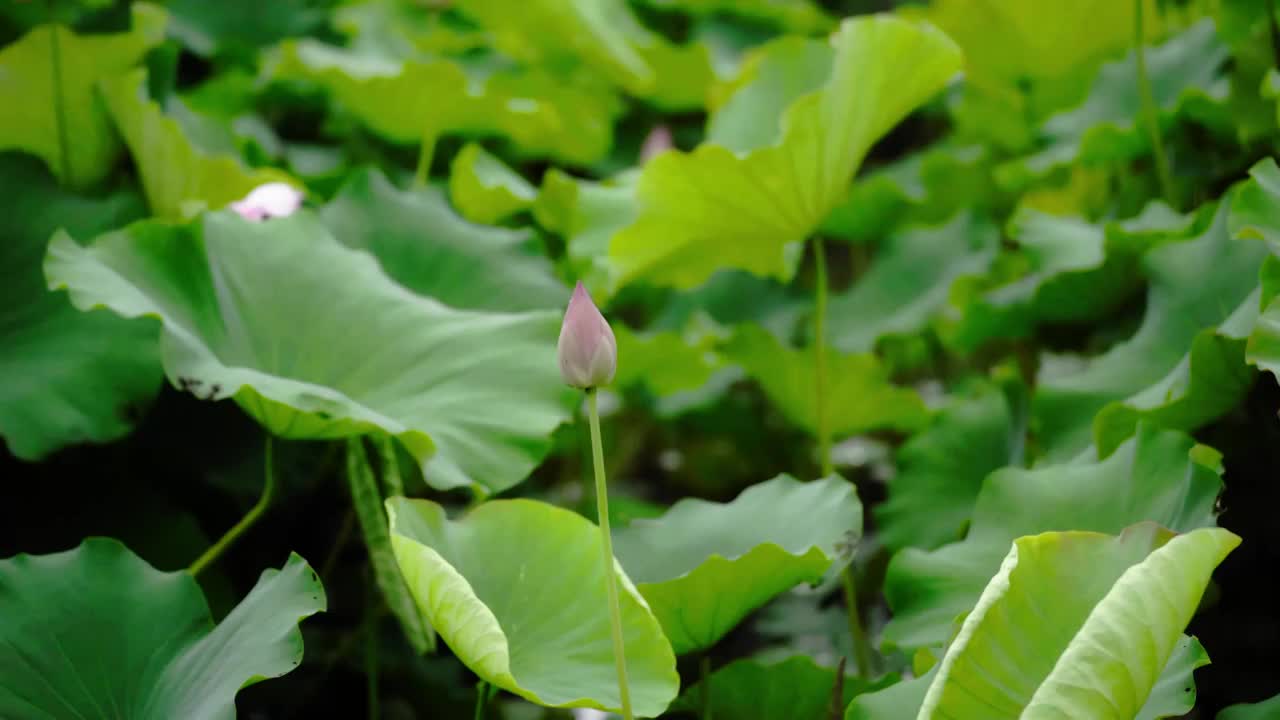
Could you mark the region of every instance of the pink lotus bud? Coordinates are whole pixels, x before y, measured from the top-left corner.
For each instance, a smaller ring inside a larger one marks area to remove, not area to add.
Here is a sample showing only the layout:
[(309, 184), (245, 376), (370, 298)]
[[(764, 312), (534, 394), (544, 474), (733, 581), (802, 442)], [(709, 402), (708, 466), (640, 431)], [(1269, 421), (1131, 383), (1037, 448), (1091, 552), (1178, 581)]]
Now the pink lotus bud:
[(272, 182), (255, 187), (244, 199), (232, 203), (230, 207), (244, 218), (251, 221), (261, 221), (276, 217), (285, 217), (298, 210), (302, 203), (303, 193), (288, 184), (280, 182)]
[(653, 127), (643, 142), (639, 157), (641, 165), (653, 157), (674, 147), (672, 134), (668, 126), (660, 124)]
[(563, 379), (570, 386), (587, 389), (605, 385), (612, 381), (616, 372), (617, 346), (613, 331), (580, 281), (575, 288), (566, 311), (558, 342), (558, 360)]

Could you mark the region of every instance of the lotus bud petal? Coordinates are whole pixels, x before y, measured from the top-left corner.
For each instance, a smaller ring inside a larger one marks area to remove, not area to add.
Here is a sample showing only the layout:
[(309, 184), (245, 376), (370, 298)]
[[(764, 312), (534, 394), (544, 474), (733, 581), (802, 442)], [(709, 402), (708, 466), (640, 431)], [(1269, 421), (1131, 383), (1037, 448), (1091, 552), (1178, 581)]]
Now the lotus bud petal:
[(232, 203), (230, 207), (244, 218), (251, 221), (260, 221), (276, 217), (285, 217), (298, 210), (302, 203), (303, 193), (288, 184), (280, 182), (273, 182), (261, 185), (255, 188), (241, 200)]
[(645, 163), (653, 157), (674, 147), (673, 137), (670, 128), (662, 123), (653, 127), (646, 137), (642, 144), (639, 157), (641, 165)]
[(574, 290), (564, 317), (557, 348), (560, 370), (565, 383), (576, 388), (588, 389), (608, 384), (615, 377), (617, 358), (617, 345), (613, 331), (580, 281)]

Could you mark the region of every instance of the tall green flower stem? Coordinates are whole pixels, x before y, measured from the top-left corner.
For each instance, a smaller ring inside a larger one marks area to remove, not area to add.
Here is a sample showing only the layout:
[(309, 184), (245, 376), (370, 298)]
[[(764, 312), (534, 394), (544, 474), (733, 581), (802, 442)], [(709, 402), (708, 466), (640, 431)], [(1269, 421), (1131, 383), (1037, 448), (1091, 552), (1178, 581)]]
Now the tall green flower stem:
[(711, 701), (710, 671), (711, 661), (710, 655), (704, 652), (700, 661), (700, 675), (701, 685), (700, 700), (701, 710), (700, 714), (701, 720), (713, 720), (712, 714)]
[[(826, 320), (828, 301), (828, 278), (825, 245), (821, 237), (814, 237), (812, 246), (815, 274), (815, 302), (813, 347), (814, 355), (814, 393), (819, 460), (822, 477), (835, 473), (831, 453), (831, 434), (827, 393), (828, 382), (827, 371)], [(844, 595), (847, 607), (850, 635), (859, 674), (871, 673), (872, 654), (862, 623), (857, 599), (855, 569), (852, 561), (843, 574)]]
[(213, 545), (189, 565), (188, 571), (193, 575), (197, 575), (206, 567), (213, 562), (259, 519), (265, 512), (269, 506), (274, 493), (273, 440), (271, 435), (267, 433), (264, 448), (264, 484), (262, 493), (252, 508)]
[(1145, 55), (1144, 0), (1135, 0), (1134, 41), (1135, 60), (1142, 114), (1152, 148), (1161, 193), (1166, 201), (1176, 208), (1178, 204), (1175, 194), (1168, 158), (1161, 134), (1155, 101), (1147, 69)]
[(485, 709), (489, 700), (495, 692), (496, 689), (486, 681), (480, 680), (476, 685), (476, 703), (473, 716), (474, 720), (482, 720), (485, 715)]
[(605, 578), (610, 616), (611, 629), (622, 714), (625, 720), (633, 720), (627, 673), (615, 563), (612, 546), (608, 507), (607, 487), (597, 403), (597, 393), (595, 388), (586, 388), (586, 393), (593, 458), (598, 518), (601, 535)]

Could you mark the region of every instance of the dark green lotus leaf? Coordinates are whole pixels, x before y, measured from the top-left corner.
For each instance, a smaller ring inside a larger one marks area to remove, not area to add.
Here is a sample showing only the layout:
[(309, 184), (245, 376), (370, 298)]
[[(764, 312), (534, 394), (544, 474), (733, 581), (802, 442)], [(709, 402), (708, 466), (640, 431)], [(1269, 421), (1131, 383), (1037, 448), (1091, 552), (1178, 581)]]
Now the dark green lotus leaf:
[(655, 613), (677, 654), (709, 648), (748, 614), (773, 597), (802, 582), (818, 582), (836, 561), (846, 562), (862, 530), (862, 509), (853, 485), (836, 476), (804, 484), (785, 474), (751, 487), (727, 505), (688, 498), (677, 503), (659, 519), (637, 520), (615, 532), (615, 554)]
[[(554, 707), (590, 707), (617, 711), (619, 703), (599, 530), (574, 512), (531, 500), (497, 500), (484, 503), (455, 521), (447, 518), (443, 507), (429, 501), (394, 498), (387, 500), (394, 553), (419, 608), (458, 657), (482, 679), (539, 704)], [(631, 699), (638, 718), (661, 715), (676, 695), (679, 683), (673, 652), (656, 619), (617, 562), (620, 582), (620, 602)]]
[[(170, 32), (190, 50), (201, 57), (230, 56), (252, 60), (258, 50), (288, 37), (310, 34), (323, 24), (327, 12), (309, 0), (274, 0), (265, 4), (255, 0), (221, 0), (217, 4), (201, 0), (167, 0), (166, 4), (172, 17)], [(245, 22), (250, 16), (253, 22)]]
[(454, 205), (462, 216), (473, 222), (492, 225), (531, 208), (537, 196), (537, 190), (521, 176), (477, 144), (469, 143), (457, 154), (452, 163), (449, 178), (449, 194)]
[(354, 173), (335, 197), (320, 213), (322, 221), (343, 244), (372, 253), (388, 275), (405, 287), (456, 308), (504, 311), (562, 308), (570, 291), (554, 276), (550, 262), (523, 249), (531, 239), (531, 232), (475, 225), (456, 215), (439, 188), (399, 190), (379, 170), (369, 169)]
[(997, 386), (982, 385), (970, 395), (955, 397), (937, 416), (932, 425), (910, 439), (896, 454), (897, 471), (889, 483), (889, 498), (875, 508), (881, 540), (893, 551), (908, 546), (930, 549), (959, 539), (968, 523), (984, 480), (990, 473), (1013, 462), (1021, 441), (1017, 438), (1013, 414), (1004, 394)]
[(1268, 699), (1257, 703), (1232, 705), (1219, 712), (1216, 716), (1216, 720), (1272, 720), (1280, 715), (1280, 694)]
[(788, 31), (802, 33), (815, 33), (828, 31), (836, 22), (811, 0), (641, 0), (646, 4), (659, 9), (677, 10), (695, 17), (703, 17), (725, 14), (751, 20), (770, 23)]
[[(928, 421), (929, 413), (920, 395), (914, 390), (890, 383), (888, 369), (882, 361), (870, 353), (842, 354), (829, 347), (827, 365), (829, 381), (825, 401), (832, 438), (840, 439), (875, 429), (895, 429), (909, 432), (922, 428)], [(816, 358), (811, 350), (786, 347), (773, 335), (757, 325), (742, 325), (724, 348), (723, 353), (732, 362), (743, 367), (749, 376), (758, 381), (771, 402), (793, 423), (811, 433), (818, 431), (818, 408), (812, 380)]]
[(1074, 217), (1057, 216), (1028, 208), (1018, 210), (1010, 223), (1010, 233), (1020, 246), (1016, 263), (1025, 264), (1025, 270), (1006, 283), (1002, 273), (968, 276), (957, 284), (952, 300), (960, 316), (944, 328), (947, 343), (969, 353), (991, 339), (1025, 337), (1043, 323), (1067, 324), (1095, 321), (1118, 307), (1140, 288), (1140, 260), (1143, 253), (1164, 244), (1185, 239), (1199, 218), (1176, 213), (1163, 203), (1155, 200), (1136, 218), (1099, 225)]
[[(1052, 532), (1018, 538), (949, 646), (922, 704), (918, 719), (979, 718), (1002, 720), (1037, 717), (1092, 718), (1135, 718), (1142, 710), (1174, 653), (1182, 630), (1193, 616), (1215, 567), (1238, 545), (1241, 539), (1223, 528), (1201, 528), (1179, 536), (1152, 523), (1141, 523), (1115, 535), (1082, 531)], [(1184, 687), (1163, 683), (1160, 706), (1186, 698)]]
[(113, 539), (89, 538), (74, 550), (44, 556), (18, 555), (0, 563), (0, 673), (6, 680), (0, 688), (0, 715), (7, 718), (124, 717), (142, 720), (233, 720), (235, 695), (244, 687), (288, 673), (302, 661), (303, 645), (298, 622), (326, 608), (325, 592), (315, 572), (295, 553), (281, 570), (266, 570), (250, 592), (216, 627), (199, 585), (188, 572), (161, 573)]
[(1215, 524), (1214, 503), (1222, 485), (1219, 473), (1196, 462), (1192, 450), (1195, 442), (1181, 433), (1140, 425), (1136, 434), (1101, 462), (1079, 462), (1026, 470), (1007, 467), (988, 476), (979, 495), (966, 539), (929, 552), (912, 548), (902, 550), (891, 559), (885, 582), (886, 599), (895, 614), (882, 635), (886, 643), (906, 648), (936, 646), (948, 640), (955, 618), (971, 610), (1015, 538), (1036, 533), (1074, 529), (1116, 534), (1134, 523), (1149, 520), (1181, 533)]
[(962, 212), (947, 224), (937, 227), (915, 227), (886, 238), (870, 268), (847, 293), (831, 297), (829, 307), (829, 336), (832, 346), (844, 352), (865, 352), (874, 350), (877, 340), (890, 335), (911, 335), (924, 331), (947, 303), (952, 282), (961, 276), (985, 274), (999, 249), (1000, 236), (997, 228), (988, 220), (969, 212)]
[(848, 706), (844, 716), (845, 720), (916, 720), (918, 712), (937, 669), (936, 665), (922, 676), (902, 681), (883, 689), (857, 696)]
[[(1134, 54), (1130, 52), (1124, 59), (1103, 65), (1086, 101), (1073, 110), (1052, 117), (1043, 126), (1046, 147), (1031, 155), (997, 168), (997, 176), (1005, 186), (1022, 187), (1058, 168), (1074, 162), (1095, 163), (1124, 161), (1150, 153), (1150, 136), (1140, 119), (1143, 115)], [(1222, 69), (1230, 53), (1216, 34), (1213, 20), (1207, 18), (1162, 43), (1146, 50), (1146, 61), (1151, 91), (1161, 125), (1167, 128), (1179, 117), (1188, 117), (1210, 127), (1231, 127), (1225, 104), (1230, 91), (1229, 79)]]
[[(113, 35), (79, 35), (60, 25), (42, 25), (0, 50), (0, 95), (8, 109), (0, 115), (0, 149), (19, 149), (39, 156), (63, 183), (81, 189), (106, 179), (121, 149), (109, 117), (95, 96), (97, 81), (117, 75), (140, 62), (148, 51), (163, 40), (167, 16), (158, 6), (140, 2), (133, 5), (131, 30)], [(55, 32), (59, 58), (59, 86), (54, 88), (51, 61)]]
[(47, 290), (42, 267), (49, 238), (60, 226), (85, 239), (145, 214), (141, 197), (129, 192), (116, 192), (100, 199), (84, 197), (59, 188), (56, 181), (34, 157), (0, 154), (0, 216), (6, 220), (0, 235), (0, 361), (0, 435), (15, 456), (34, 461), (61, 447), (83, 441), (106, 442), (127, 434), (161, 385), (157, 325), (150, 320), (125, 320), (108, 311), (78, 312), (64, 295)]
[[(1077, 369), (1061, 371), (1051, 364), (1041, 370), (1038, 390), (1033, 400), (1033, 413), (1046, 457), (1054, 461), (1070, 458), (1089, 447), (1094, 415), (1109, 403), (1130, 398), (1163, 381), (1178, 366), (1201, 331), (1222, 325), (1252, 292), (1266, 248), (1259, 242), (1232, 239), (1226, 227), (1230, 199), (1221, 202), (1209, 227), (1193, 239), (1160, 247), (1147, 253), (1141, 261), (1151, 284), (1141, 326), (1133, 336)], [(1192, 407), (1188, 421), (1204, 422), (1225, 408), (1210, 396), (1208, 405)], [(1238, 395), (1238, 376), (1230, 367), (1213, 369), (1208, 361), (1202, 371), (1227, 370), (1223, 385)], [(1137, 399), (1139, 407), (1165, 402), (1163, 396)], [(1224, 334), (1229, 338), (1234, 330), (1230, 328)]]
[[(714, 671), (707, 680), (701, 680), (685, 689), (672, 708), (698, 714), (704, 706), (704, 696), (712, 718), (731, 718), (735, 720), (790, 720), (798, 718), (825, 718), (833, 700), (837, 669), (820, 665), (810, 656), (797, 655), (783, 658), (754, 657), (737, 660)], [(891, 675), (874, 682), (846, 673), (837, 707), (845, 707), (855, 696), (889, 685), (895, 677)]]
[(292, 182), (287, 175), (272, 169), (248, 169), (234, 156), (211, 154), (192, 143), (177, 120), (166, 115), (159, 105), (146, 97), (146, 70), (139, 70), (105, 79), (100, 84), (102, 97), (116, 126), (133, 156), (150, 207), (154, 215), (168, 219), (186, 219), (207, 208), (218, 209), (244, 197), (255, 187), (270, 182)]
[(595, 86), (569, 82), (535, 68), (511, 69), (472, 79), (463, 65), (451, 59), (395, 60), (365, 52), (357, 52), (305, 39), (285, 41), (276, 54), (268, 73), (276, 81), (306, 81), (325, 89), (334, 104), (348, 112), (374, 132), (395, 143), (415, 145), (441, 134), (497, 136), (509, 141), (515, 150), (526, 156), (548, 156), (579, 164), (591, 163), (606, 155), (612, 141), (612, 123), (621, 106), (617, 98)]
[(376, 429), (396, 436), (421, 464), (427, 482), (440, 489), (463, 486), (501, 490), (522, 480), (548, 449), (550, 432), (566, 417), (566, 393), (555, 360), (555, 340), (560, 322), (559, 312), (493, 313), (456, 310), (408, 291), (384, 274), (369, 254), (342, 246), (310, 212), (260, 223), (250, 223), (229, 212), (209, 214), (189, 227), (146, 222), (98, 239), (91, 247), (81, 248), (64, 235), (52, 241), (45, 267), (52, 287), (66, 287), (80, 309), (105, 306), (126, 317), (153, 316), (163, 320), (162, 360), (171, 383), (208, 399), (232, 398), (270, 431), (282, 437), (317, 439), (360, 435)]
[(1231, 205), (1230, 226), (1233, 234), (1246, 240), (1263, 239), (1270, 250), (1260, 272), (1260, 294), (1261, 312), (1250, 331), (1246, 348), (1246, 358), (1248, 362), (1275, 375), (1280, 375), (1280, 265), (1280, 169), (1272, 159), (1265, 159), (1254, 166), (1250, 172), (1252, 179), (1241, 187)]

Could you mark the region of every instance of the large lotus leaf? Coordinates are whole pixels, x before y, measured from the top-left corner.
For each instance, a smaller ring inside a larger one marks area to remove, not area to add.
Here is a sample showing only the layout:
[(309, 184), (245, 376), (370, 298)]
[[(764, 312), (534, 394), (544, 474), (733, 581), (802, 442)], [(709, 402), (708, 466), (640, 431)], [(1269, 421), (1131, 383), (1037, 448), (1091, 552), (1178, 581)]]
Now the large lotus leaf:
[[(792, 102), (782, 119), (779, 141), (741, 154), (716, 143), (705, 143), (691, 153), (672, 151), (655, 156), (642, 170), (637, 189), (640, 208), (638, 220), (610, 239), (610, 259), (618, 265), (620, 284), (642, 279), (658, 284), (688, 288), (703, 283), (714, 271), (736, 267), (761, 275), (789, 279), (794, 272), (800, 245), (844, 195), (848, 184), (871, 145), (921, 103), (938, 91), (960, 66), (959, 50), (937, 29), (884, 16), (846, 20), (833, 38), (835, 56), (823, 87)], [(751, 92), (749, 83), (737, 92)]]
[(1221, 487), (1219, 473), (1193, 460), (1193, 441), (1182, 433), (1140, 425), (1136, 434), (1103, 461), (1056, 465), (1032, 470), (1006, 468), (988, 476), (977, 499), (969, 532), (964, 540), (929, 552), (911, 548), (898, 552), (890, 562), (885, 581), (885, 596), (895, 615), (883, 633), (885, 642), (910, 649), (941, 644), (948, 638), (955, 618), (971, 609), (991, 577), (995, 574), (1013, 539), (1025, 535), (1062, 530), (1086, 530), (1113, 534), (1147, 519), (1179, 532), (1214, 525), (1214, 502)]
[(941, 224), (962, 208), (978, 209), (991, 205), (994, 197), (987, 152), (982, 145), (958, 145), (942, 141), (889, 164), (870, 170), (857, 178), (844, 197), (832, 210), (820, 227), (820, 233), (853, 242), (877, 242), (896, 227), (912, 223)]
[(909, 546), (931, 549), (959, 539), (968, 523), (984, 479), (992, 472), (1013, 462), (1022, 441), (1016, 435), (1013, 414), (1004, 394), (996, 386), (983, 385), (971, 395), (957, 397), (939, 413), (932, 425), (912, 438), (898, 450), (896, 457), (897, 471), (889, 484), (889, 498), (875, 508), (881, 540), (893, 550)]
[(81, 314), (63, 295), (47, 291), (42, 266), (49, 237), (61, 226), (80, 237), (89, 237), (145, 214), (140, 196), (123, 191), (95, 200), (60, 190), (56, 181), (35, 158), (0, 154), (0, 217), (7, 218), (0, 236), (0, 266), (5, 278), (0, 284), (0, 433), (12, 453), (21, 459), (36, 460), (65, 445), (83, 441), (106, 442), (126, 434), (140, 415), (140, 410), (160, 387), (161, 377), (157, 342), (158, 329), (153, 322), (124, 320), (104, 310)]
[(782, 123), (788, 107), (804, 96), (822, 89), (830, 74), (836, 51), (831, 44), (814, 38), (784, 36), (745, 52), (736, 76), (718, 92), (714, 111), (707, 120), (706, 141), (726, 148), (736, 153), (743, 153), (775, 144), (781, 139)]
[(237, 158), (227, 155), (212, 155), (192, 144), (177, 121), (165, 115), (159, 105), (146, 97), (146, 71), (140, 69), (101, 81), (101, 92), (113, 120), (134, 158), (147, 199), (153, 214), (170, 220), (190, 217), (206, 208), (220, 208), (242, 198), (258, 185), (273, 181), (290, 182), (289, 178), (278, 171), (267, 169), (249, 170)]
[(681, 500), (660, 518), (637, 520), (615, 533), (615, 554), (648, 602), (678, 654), (709, 648), (748, 614), (774, 596), (802, 582), (818, 582), (836, 559), (846, 562), (862, 531), (862, 509), (853, 485), (836, 476), (804, 484), (785, 474), (751, 487), (724, 505), (696, 499)]
[(724, 14), (733, 15), (747, 19), (771, 23), (792, 32), (813, 33), (829, 30), (836, 22), (811, 0), (641, 0), (645, 3), (657, 8), (680, 11), (696, 17)]
[[(1150, 135), (1142, 120), (1142, 93), (1138, 85), (1135, 56), (1131, 51), (1126, 58), (1103, 66), (1085, 102), (1075, 109), (1050, 118), (1043, 127), (1044, 149), (998, 168), (997, 174), (1003, 183), (1017, 187), (1073, 162), (1100, 163), (1128, 160), (1150, 152)], [(1231, 85), (1222, 67), (1229, 57), (1229, 49), (1218, 39), (1212, 19), (1205, 19), (1145, 53), (1151, 92), (1161, 126), (1167, 128), (1180, 116), (1189, 116), (1209, 126), (1229, 124), (1225, 105)]]
[(1257, 703), (1247, 704), (1237, 704), (1225, 708), (1216, 715), (1216, 720), (1273, 720), (1280, 715), (1280, 694), (1269, 699)]
[[(551, 707), (589, 707), (616, 710), (619, 704), (599, 531), (593, 524), (573, 512), (531, 500), (501, 500), (484, 503), (457, 520), (449, 521), (442, 507), (429, 501), (394, 498), (387, 501), (393, 548), (408, 585), (421, 610), (458, 657), (483, 680), (535, 702)], [(630, 693), (637, 717), (659, 716), (676, 695), (679, 682), (672, 650), (651, 610), (616, 562), (620, 585), (620, 602)]]
[(396, 435), (421, 464), (427, 481), (438, 489), (469, 485), (498, 491), (522, 480), (549, 447), (548, 435), (565, 417), (565, 391), (555, 363), (557, 312), (489, 313), (456, 310), (411, 293), (392, 281), (367, 253), (346, 248), (332, 238), (315, 216), (306, 211), (264, 223), (250, 223), (229, 212), (209, 214), (190, 227), (145, 222), (99, 239), (86, 249), (60, 235), (51, 244), (45, 270), (52, 286), (69, 288), (73, 303), (82, 309), (105, 306), (126, 317), (155, 316), (163, 320), (162, 360), (171, 383), (212, 399), (232, 398), (275, 435), (292, 438), (330, 438), (361, 434), (377, 429)]
[(386, 2), (382, 0), (351, 0), (331, 10), (331, 22), (333, 29), (347, 38), (347, 45), (358, 52), (378, 55), (394, 60), (445, 55), (454, 56), (486, 48), (489, 43), (488, 35), (479, 28), (452, 21), (437, 8), (417, 3)]
[(0, 51), (0, 98), (5, 98), (5, 110), (0, 115), (0, 149), (20, 149), (39, 156), (64, 184), (80, 188), (100, 182), (109, 174), (121, 148), (108, 116), (96, 96), (96, 83), (136, 65), (151, 48), (162, 42), (167, 17), (162, 9), (145, 3), (134, 4), (130, 31), (108, 35), (78, 35), (62, 25), (43, 25)]
[[(928, 422), (928, 411), (920, 395), (914, 390), (893, 385), (889, 380), (888, 368), (871, 353), (842, 354), (828, 347), (827, 369), (829, 382), (825, 395), (825, 406), (832, 438), (844, 438), (874, 429), (918, 430)], [(812, 380), (816, 358), (812, 349), (795, 349), (782, 345), (776, 337), (757, 325), (742, 325), (722, 350), (725, 357), (744, 368), (748, 375), (757, 380), (769, 398), (791, 422), (812, 433), (818, 430), (818, 408)]]
[(826, 718), (833, 701), (839, 702), (835, 707), (844, 707), (856, 696), (873, 688), (886, 685), (895, 676), (888, 676), (876, 684), (848, 673), (843, 679), (840, 699), (836, 701), (834, 691), (838, 677), (836, 668), (821, 666), (810, 656), (797, 655), (781, 659), (754, 657), (737, 660), (713, 672), (710, 677), (686, 688), (672, 708), (697, 713), (704, 707), (704, 694), (710, 717), (737, 720), (782, 720)]
[[(1110, 402), (1124, 400), (1159, 382), (1178, 366), (1199, 332), (1222, 324), (1250, 296), (1266, 249), (1260, 242), (1232, 239), (1227, 231), (1228, 200), (1221, 203), (1211, 224), (1197, 238), (1160, 247), (1147, 253), (1141, 260), (1151, 283), (1142, 324), (1133, 336), (1090, 361), (1081, 369), (1063, 372), (1050, 367), (1042, 371), (1032, 408), (1047, 459), (1067, 459), (1088, 447), (1094, 415)], [(1216, 408), (1204, 408), (1196, 416), (1206, 420)]]
[(532, 237), (528, 231), (479, 226), (462, 219), (450, 207), (441, 190), (434, 188), (399, 190), (378, 170), (370, 169), (354, 173), (332, 201), (321, 210), (321, 219), (334, 235), (350, 247), (371, 252), (394, 280), (420, 295), (431, 297), (455, 308), (506, 311), (563, 308), (568, 291), (555, 276), (547, 259), (524, 251), (523, 247)]
[(396, 61), (366, 53), (355, 52), (310, 40), (288, 41), (280, 47), (269, 72), (275, 80), (309, 81), (322, 87), (335, 103), (376, 133), (394, 142), (415, 145), (438, 134), (458, 133), (499, 136), (510, 141), (518, 152), (532, 156), (549, 156), (577, 164), (592, 163), (606, 154), (612, 142), (612, 121), (621, 108), (617, 99), (599, 88), (564, 81), (537, 69), (503, 70), (481, 78), (471, 78), (462, 64), (449, 59)]
[(281, 570), (266, 570), (248, 595), (215, 627), (200, 586), (188, 572), (161, 573), (112, 538), (89, 538), (74, 550), (43, 556), (19, 555), (0, 562), (0, 673), (0, 716), (13, 718), (124, 717), (142, 720), (229, 720), (235, 717), (234, 696), (243, 687), (291, 672), (301, 661), (304, 646), (297, 623), (327, 606), (318, 575), (295, 553)]
[[(1053, 532), (1018, 539), (951, 643), (923, 703), (917, 720), (941, 718), (1088, 718), (1127, 720), (1135, 717), (1147, 701), (1183, 630), (1193, 615), (1215, 567), (1239, 544), (1240, 538), (1221, 528), (1204, 528), (1179, 536), (1146, 522), (1123, 532), (1119, 537), (1089, 532)], [(1183, 695), (1183, 688), (1164, 687), (1163, 691)]]
[(473, 222), (492, 225), (531, 208), (537, 196), (537, 189), (521, 176), (477, 144), (469, 142), (452, 161), (449, 179), (449, 191), (452, 202), (462, 216)]
[(952, 300), (959, 308), (959, 317), (944, 330), (948, 343), (965, 351), (972, 351), (990, 339), (1026, 337), (1041, 323), (1081, 323), (1094, 321), (1114, 310), (1139, 289), (1141, 254), (1164, 243), (1184, 240), (1198, 218), (1177, 213), (1160, 201), (1151, 202), (1138, 217), (1097, 225), (1076, 217), (1054, 215), (1027, 207), (1019, 208), (1010, 222), (1010, 233), (1017, 241), (1025, 271), (1003, 285), (999, 274), (969, 276), (960, 282)]
[(323, 23), (325, 12), (312, 0), (276, 0), (266, 3), (255, 0), (221, 0), (217, 3), (210, 3), (203, 0), (167, 0), (166, 4), (172, 16), (171, 33), (193, 52), (201, 56), (229, 55), (252, 59), (257, 51), (286, 37), (310, 34)]
[(937, 227), (915, 227), (887, 238), (869, 269), (848, 292), (831, 298), (829, 306), (829, 337), (832, 345), (843, 352), (865, 352), (875, 349), (876, 341), (885, 336), (914, 334), (924, 330), (947, 303), (952, 282), (960, 276), (985, 274), (999, 249), (1000, 235), (993, 222), (969, 212), (962, 212), (947, 224)]
[(915, 720), (929, 686), (937, 672), (937, 665), (924, 675), (908, 680), (904, 680), (886, 688), (855, 697), (845, 710), (844, 720)]
[(567, 256), (574, 271), (599, 302), (603, 302), (612, 294), (616, 273), (608, 254), (610, 238), (619, 230), (632, 222), (637, 213), (633, 174), (625, 174), (605, 182), (596, 182), (574, 178), (552, 167), (546, 174), (533, 208), (535, 218), (542, 227), (565, 238)]

